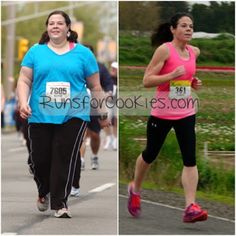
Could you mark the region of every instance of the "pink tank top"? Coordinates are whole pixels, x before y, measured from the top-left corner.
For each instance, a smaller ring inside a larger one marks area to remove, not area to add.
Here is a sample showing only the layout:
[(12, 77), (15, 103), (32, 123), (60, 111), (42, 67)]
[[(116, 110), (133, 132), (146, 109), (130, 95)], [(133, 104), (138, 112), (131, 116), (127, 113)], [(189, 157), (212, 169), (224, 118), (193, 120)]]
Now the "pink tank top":
[(69, 50), (72, 50), (74, 47), (75, 46), (73, 42), (69, 42)]
[(183, 65), (185, 68), (185, 74), (171, 81), (163, 83), (157, 87), (156, 92), (155, 101), (152, 105), (151, 115), (162, 119), (175, 120), (181, 119), (192, 115), (196, 113), (195, 109), (197, 101), (192, 97), (191, 92), (191, 85), (196, 69), (196, 58), (194, 53), (191, 47), (187, 45), (186, 47), (189, 53), (189, 58), (187, 59), (181, 58), (171, 42), (165, 43), (165, 44), (169, 49), (169, 56), (159, 74), (160, 75), (172, 72), (176, 67)]

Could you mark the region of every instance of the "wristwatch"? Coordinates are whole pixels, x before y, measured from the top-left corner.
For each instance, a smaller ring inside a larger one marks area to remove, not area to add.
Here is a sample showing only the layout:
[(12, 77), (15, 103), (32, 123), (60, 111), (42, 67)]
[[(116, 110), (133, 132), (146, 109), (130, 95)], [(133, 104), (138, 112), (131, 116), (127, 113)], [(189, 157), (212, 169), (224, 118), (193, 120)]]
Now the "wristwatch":
[(108, 117), (108, 113), (102, 113), (99, 115), (99, 119), (102, 120), (106, 120)]

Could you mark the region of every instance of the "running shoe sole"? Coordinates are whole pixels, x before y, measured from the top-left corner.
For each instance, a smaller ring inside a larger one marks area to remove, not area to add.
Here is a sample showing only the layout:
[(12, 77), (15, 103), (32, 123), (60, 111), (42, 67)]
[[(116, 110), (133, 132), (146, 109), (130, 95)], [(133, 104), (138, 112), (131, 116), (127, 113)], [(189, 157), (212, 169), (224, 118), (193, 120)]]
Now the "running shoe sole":
[(55, 217), (58, 218), (71, 218), (71, 216), (66, 213), (64, 213), (61, 215), (59, 215), (55, 213)]
[(57, 212), (55, 212), (54, 216), (57, 218), (72, 218), (71, 214), (67, 211), (62, 212), (61, 214)]
[(185, 218), (184, 216), (183, 221), (185, 223), (194, 223), (198, 221), (203, 221), (207, 220), (208, 216), (209, 215), (205, 212), (201, 212), (203, 213), (199, 215), (194, 217), (191, 219), (187, 219), (187, 217)]

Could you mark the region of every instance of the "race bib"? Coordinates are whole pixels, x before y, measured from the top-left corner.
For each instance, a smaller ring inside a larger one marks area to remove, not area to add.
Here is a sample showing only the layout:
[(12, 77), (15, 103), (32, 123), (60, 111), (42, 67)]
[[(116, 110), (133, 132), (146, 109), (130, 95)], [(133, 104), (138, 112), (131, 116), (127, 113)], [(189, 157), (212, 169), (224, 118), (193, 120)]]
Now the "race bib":
[(191, 81), (187, 80), (178, 80), (174, 81), (170, 81), (170, 87), (169, 98), (172, 99), (177, 99), (188, 98), (191, 94)]
[(70, 100), (70, 83), (68, 82), (47, 82), (46, 85), (46, 96), (50, 97), (52, 102), (65, 102), (65, 101), (69, 102)]

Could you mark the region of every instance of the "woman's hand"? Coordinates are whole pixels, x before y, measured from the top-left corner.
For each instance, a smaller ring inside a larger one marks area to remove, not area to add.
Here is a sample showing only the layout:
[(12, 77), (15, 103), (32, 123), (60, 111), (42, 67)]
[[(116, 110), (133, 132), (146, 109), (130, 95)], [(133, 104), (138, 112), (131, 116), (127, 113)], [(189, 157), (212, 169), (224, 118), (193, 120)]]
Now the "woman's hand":
[(31, 117), (32, 112), (30, 106), (27, 104), (22, 104), (24, 105), (20, 105), (19, 108), (20, 115), (23, 119), (27, 119), (30, 115)]
[(191, 87), (195, 89), (196, 90), (200, 89), (202, 85), (202, 81), (196, 77), (195, 77), (192, 82)]
[(186, 73), (185, 68), (182, 64), (181, 66), (176, 67), (176, 69), (171, 72), (171, 77), (172, 75), (173, 79), (183, 75)]

